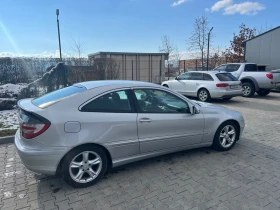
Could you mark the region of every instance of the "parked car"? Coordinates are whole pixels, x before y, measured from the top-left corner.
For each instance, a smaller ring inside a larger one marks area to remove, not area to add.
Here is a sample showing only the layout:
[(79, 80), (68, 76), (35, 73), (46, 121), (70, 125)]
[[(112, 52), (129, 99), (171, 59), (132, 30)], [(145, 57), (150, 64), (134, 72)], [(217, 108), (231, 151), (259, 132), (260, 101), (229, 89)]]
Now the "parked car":
[(61, 174), (68, 183), (75, 187), (84, 187), (92, 185), (102, 177), (107, 169), (147, 158), (182, 150), (213, 145), (216, 149), (224, 151), (231, 149), (241, 137), (245, 125), (243, 116), (239, 112), (210, 104), (190, 100), (182, 95), (164, 87), (150, 83), (131, 81), (96, 81), (81, 83), (55, 91), (35, 99), (26, 99), (18, 101), (19, 111), (20, 127), (15, 136), (15, 144), (19, 155), (26, 168), (37, 173), (50, 174)]
[(219, 72), (193, 71), (195, 72), (188, 72), (181, 75), (173, 80), (166, 81), (162, 83), (162, 85), (180, 93), (187, 96), (197, 97), (200, 101), (207, 102), (214, 98), (221, 98), (225, 100), (229, 100), (234, 97), (242, 95), (242, 89), (241, 82), (236, 78), (229, 73)]
[(256, 64), (252, 63), (229, 63), (231, 64), (226, 64), (219, 66), (212, 71), (225, 72), (229, 72), (237, 78), (242, 82), (243, 94), (244, 97), (250, 97), (254, 95), (256, 91), (258, 95), (263, 96), (268, 95), (272, 89), (276, 89), (280, 87), (280, 72), (278, 71), (270, 71), (272, 72), (265, 71), (265, 68), (260, 69)]

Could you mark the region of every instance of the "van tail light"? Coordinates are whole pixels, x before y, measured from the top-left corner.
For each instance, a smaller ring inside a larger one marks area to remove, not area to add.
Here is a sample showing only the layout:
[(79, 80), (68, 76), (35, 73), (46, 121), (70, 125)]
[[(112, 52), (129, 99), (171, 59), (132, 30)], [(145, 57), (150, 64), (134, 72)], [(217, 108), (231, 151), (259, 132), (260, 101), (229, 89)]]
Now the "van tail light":
[(25, 122), (24, 121), (21, 125), (22, 135), (24, 138), (29, 139), (33, 138), (38, 136), (47, 130), (50, 126), (50, 124), (29, 124)]
[(26, 139), (31, 139), (36, 137), (43, 133), (50, 127), (51, 123), (51, 122), (39, 115), (35, 113), (31, 113), (21, 109), (19, 111), (19, 115), (20, 129), (22, 137)]
[(216, 84), (216, 87), (228, 87), (230, 85), (227, 83), (220, 83)]
[(269, 73), (270, 74), (266, 74), (267, 77), (272, 80), (273, 78), (273, 74)]

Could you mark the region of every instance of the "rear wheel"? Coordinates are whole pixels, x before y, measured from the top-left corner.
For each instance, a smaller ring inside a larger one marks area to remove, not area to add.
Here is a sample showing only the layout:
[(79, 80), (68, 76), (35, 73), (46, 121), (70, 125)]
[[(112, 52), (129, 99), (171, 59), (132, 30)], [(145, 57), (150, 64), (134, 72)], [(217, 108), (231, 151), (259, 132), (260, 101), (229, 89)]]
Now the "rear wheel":
[(198, 92), (197, 96), (200, 101), (205, 102), (209, 102), (211, 99), (211, 97), (208, 91), (209, 90), (204, 89), (200, 89)]
[(261, 96), (265, 96), (269, 94), (271, 91), (269, 90), (261, 90), (257, 91), (257, 94)]
[(213, 143), (214, 148), (220, 151), (227, 151), (231, 149), (235, 144), (237, 139), (238, 139), (238, 129), (235, 123), (230, 121), (223, 123), (218, 129), (216, 132)]
[(243, 85), (242, 83), (243, 97), (252, 97), (255, 93), (255, 88), (253, 84), (249, 82), (245, 82)]
[(101, 178), (102, 178), (107, 168), (107, 158), (105, 153), (102, 148), (95, 146), (91, 145), (86, 147), (79, 147), (69, 152), (64, 159), (62, 165), (62, 171), (65, 181), (69, 184), (74, 187), (86, 187), (90, 186), (94, 184)]

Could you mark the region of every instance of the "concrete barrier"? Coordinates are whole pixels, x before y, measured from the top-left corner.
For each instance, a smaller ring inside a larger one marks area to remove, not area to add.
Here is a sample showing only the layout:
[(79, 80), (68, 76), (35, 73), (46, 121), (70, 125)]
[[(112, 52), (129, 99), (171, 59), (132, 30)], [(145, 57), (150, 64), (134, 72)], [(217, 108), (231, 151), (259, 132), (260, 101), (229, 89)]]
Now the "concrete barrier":
[(0, 146), (1, 144), (14, 143), (14, 136), (8, 136), (6, 137), (0, 137)]

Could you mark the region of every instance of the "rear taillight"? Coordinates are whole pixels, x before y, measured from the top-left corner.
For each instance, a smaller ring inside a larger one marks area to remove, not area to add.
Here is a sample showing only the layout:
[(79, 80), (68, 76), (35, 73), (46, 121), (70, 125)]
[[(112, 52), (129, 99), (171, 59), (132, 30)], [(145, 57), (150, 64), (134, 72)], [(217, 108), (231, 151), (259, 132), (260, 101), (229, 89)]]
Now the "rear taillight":
[(25, 111), (25, 110), (20, 109), (19, 112), (19, 118), (21, 135), (26, 139), (31, 139), (38, 136), (43, 133), (49, 128), (51, 124), (48, 120), (37, 114)]
[(28, 123), (24, 122), (21, 125), (22, 136), (27, 139), (30, 139), (36, 137), (46, 131), (50, 126), (50, 124), (30, 124), (27, 122)]
[(270, 74), (266, 74), (267, 77), (272, 80), (273, 78), (273, 74), (269, 73)]
[(220, 83), (216, 84), (216, 87), (228, 87), (230, 85), (227, 83)]

